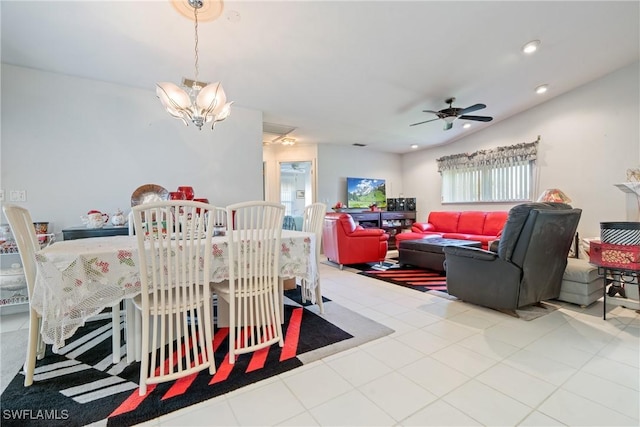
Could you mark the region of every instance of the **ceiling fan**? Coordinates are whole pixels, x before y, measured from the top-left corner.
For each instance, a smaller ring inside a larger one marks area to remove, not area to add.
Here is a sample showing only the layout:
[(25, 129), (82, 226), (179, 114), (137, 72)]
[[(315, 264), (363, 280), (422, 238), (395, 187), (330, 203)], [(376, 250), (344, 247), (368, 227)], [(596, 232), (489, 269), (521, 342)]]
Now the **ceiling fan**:
[(441, 119), (445, 121), (444, 130), (448, 130), (452, 128), (454, 119), (471, 120), (485, 122), (490, 122), (493, 118), (488, 116), (467, 115), (467, 113), (473, 112), (482, 109), (486, 108), (486, 104), (477, 104), (464, 108), (460, 108), (452, 107), (452, 103), (455, 102), (455, 98), (452, 97), (444, 101), (449, 104), (449, 107), (439, 111), (427, 110), (423, 110), (423, 112), (436, 114), (437, 118), (416, 123), (409, 125), (412, 126), (419, 125), (425, 123)]

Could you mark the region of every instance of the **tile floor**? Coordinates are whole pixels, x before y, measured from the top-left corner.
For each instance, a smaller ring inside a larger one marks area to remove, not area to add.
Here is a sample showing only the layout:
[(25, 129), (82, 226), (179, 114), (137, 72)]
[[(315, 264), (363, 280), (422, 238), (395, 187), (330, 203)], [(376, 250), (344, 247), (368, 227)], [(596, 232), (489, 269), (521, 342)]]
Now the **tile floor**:
[[(640, 315), (621, 307), (611, 307), (606, 321), (602, 321), (602, 301), (584, 309), (571, 304), (562, 304), (559, 310), (532, 321), (520, 320), (495, 311), (392, 285), (322, 264), (321, 269), (323, 294), (336, 302), (390, 327), (396, 331), (391, 335), (225, 395), (148, 422), (144, 426), (318, 426), (443, 426), (447, 425), (534, 426), (578, 425), (607, 426), (640, 425)], [(26, 315), (2, 316), (0, 329), (8, 331), (27, 327)]]

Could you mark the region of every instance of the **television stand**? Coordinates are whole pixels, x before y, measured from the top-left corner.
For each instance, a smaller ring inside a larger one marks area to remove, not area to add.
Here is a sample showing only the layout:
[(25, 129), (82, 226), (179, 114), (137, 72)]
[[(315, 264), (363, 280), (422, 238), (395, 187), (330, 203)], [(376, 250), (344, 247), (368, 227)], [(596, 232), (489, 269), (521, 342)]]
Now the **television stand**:
[(397, 249), (395, 236), (406, 229), (410, 230), (416, 219), (416, 211), (362, 211), (360, 212), (344, 212), (350, 214), (355, 221), (364, 228), (380, 228), (386, 231), (390, 236), (388, 244), (389, 251)]

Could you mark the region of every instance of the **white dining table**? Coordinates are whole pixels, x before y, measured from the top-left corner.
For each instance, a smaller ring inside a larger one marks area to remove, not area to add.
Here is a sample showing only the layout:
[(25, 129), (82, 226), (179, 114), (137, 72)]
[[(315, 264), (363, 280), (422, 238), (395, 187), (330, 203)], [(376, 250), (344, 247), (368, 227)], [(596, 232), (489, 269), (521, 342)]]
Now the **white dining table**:
[[(135, 236), (109, 236), (56, 242), (36, 253), (37, 274), (30, 305), (42, 316), (41, 332), (44, 342), (53, 346), (53, 352), (58, 351), (73, 334), (90, 318), (102, 312), (105, 308), (118, 306), (123, 299), (131, 298), (140, 293), (137, 240)], [(282, 230), (279, 266), (279, 278), (303, 278), (303, 299), (315, 303), (315, 286), (318, 273), (317, 266), (314, 233), (289, 230)], [(228, 242), (226, 236), (213, 236), (212, 241), (213, 253), (210, 272), (210, 281), (217, 282), (227, 280), (229, 276)]]

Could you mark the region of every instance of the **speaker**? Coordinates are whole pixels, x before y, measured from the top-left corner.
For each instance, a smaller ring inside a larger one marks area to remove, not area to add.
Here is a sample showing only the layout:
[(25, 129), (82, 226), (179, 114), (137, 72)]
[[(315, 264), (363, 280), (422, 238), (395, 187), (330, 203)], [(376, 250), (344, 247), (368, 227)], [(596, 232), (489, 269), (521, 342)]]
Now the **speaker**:
[(416, 198), (407, 198), (405, 202), (405, 209), (408, 211), (415, 211), (416, 209)]
[(387, 211), (395, 211), (396, 209), (396, 199), (394, 198), (388, 198), (387, 201)]
[(403, 198), (397, 198), (396, 201), (396, 211), (405, 211), (405, 199)]

